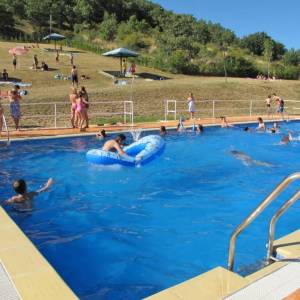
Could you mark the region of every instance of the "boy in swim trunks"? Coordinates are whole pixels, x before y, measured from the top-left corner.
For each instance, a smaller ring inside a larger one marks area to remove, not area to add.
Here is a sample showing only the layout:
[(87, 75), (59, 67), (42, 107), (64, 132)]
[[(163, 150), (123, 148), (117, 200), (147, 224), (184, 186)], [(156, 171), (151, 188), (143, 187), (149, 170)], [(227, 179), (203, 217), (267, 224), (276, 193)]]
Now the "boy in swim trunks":
[(41, 188), (35, 191), (28, 192), (26, 182), (22, 179), (17, 180), (13, 182), (13, 187), (16, 193), (16, 195), (10, 198), (3, 203), (8, 204), (14, 205), (19, 210), (27, 210), (32, 209), (32, 201), (34, 197), (41, 193), (46, 191), (53, 183), (53, 182), (52, 178), (49, 178), (46, 184)]
[(102, 150), (106, 151), (117, 152), (121, 155), (126, 155), (125, 151), (122, 148), (123, 145), (125, 141), (126, 137), (124, 134), (119, 134), (115, 139), (109, 140), (106, 142), (105, 143), (102, 149)]

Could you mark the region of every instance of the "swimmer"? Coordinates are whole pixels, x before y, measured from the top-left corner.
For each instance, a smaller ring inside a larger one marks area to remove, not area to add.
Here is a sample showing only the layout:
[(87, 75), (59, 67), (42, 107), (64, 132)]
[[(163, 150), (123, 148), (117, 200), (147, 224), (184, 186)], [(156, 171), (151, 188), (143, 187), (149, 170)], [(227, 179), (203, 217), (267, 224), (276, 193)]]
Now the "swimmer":
[(104, 139), (107, 138), (107, 135), (104, 129), (102, 130), (97, 134), (96, 133), (96, 138), (100, 139)]
[(167, 131), (165, 126), (161, 126), (160, 129), (160, 135), (163, 136), (167, 134)]
[(204, 129), (203, 125), (201, 124), (199, 124), (196, 129), (196, 132), (199, 133), (203, 133)]
[(39, 194), (48, 190), (49, 188), (53, 183), (53, 182), (52, 178), (48, 178), (47, 184), (46, 182), (43, 187), (35, 191), (27, 192), (27, 187), (26, 182), (22, 179), (17, 180), (13, 182), (13, 187), (16, 193), (17, 194), (4, 202), (4, 203), (14, 205), (17, 210), (31, 210), (32, 208), (32, 199)]
[(265, 131), (266, 128), (263, 120), (261, 117), (259, 117), (257, 118), (258, 124), (258, 125), (256, 129), (258, 131)]
[(283, 137), (280, 142), (280, 145), (286, 145), (290, 142), (290, 138), (289, 135), (287, 135)]
[(248, 155), (240, 151), (234, 150), (230, 151), (230, 153), (237, 159), (242, 161), (244, 165), (249, 166), (254, 165), (268, 167), (272, 167), (273, 165), (262, 161), (254, 160)]
[(251, 132), (252, 130), (252, 128), (251, 128), (247, 126), (248, 127), (246, 127), (242, 130), (246, 132)]
[(221, 121), (221, 128), (225, 128), (234, 127), (234, 126), (230, 124), (229, 125), (225, 116), (222, 116), (220, 117)]
[(269, 129), (267, 130), (271, 133), (279, 133), (279, 128), (280, 128), (278, 124), (275, 122), (274, 121), (273, 127), (272, 127)]
[(181, 132), (185, 131), (185, 128), (184, 127), (182, 118), (180, 116), (180, 120), (177, 126), (177, 130), (176, 128), (177, 132)]
[(292, 133), (293, 132), (289, 131), (288, 132), (289, 141), (300, 141), (300, 131), (298, 137), (294, 137), (293, 138)]
[(102, 149), (102, 150), (110, 152), (117, 152), (121, 155), (126, 155), (125, 151), (122, 148), (124, 144), (125, 139), (126, 141), (126, 137), (124, 134), (120, 134), (114, 139), (108, 140), (104, 145)]

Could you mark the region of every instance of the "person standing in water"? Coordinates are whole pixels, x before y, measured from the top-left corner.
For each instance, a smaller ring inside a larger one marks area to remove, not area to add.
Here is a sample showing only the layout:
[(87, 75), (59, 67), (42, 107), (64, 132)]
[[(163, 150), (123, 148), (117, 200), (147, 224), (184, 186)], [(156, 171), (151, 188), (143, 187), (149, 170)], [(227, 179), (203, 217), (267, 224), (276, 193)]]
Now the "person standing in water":
[(258, 131), (265, 131), (266, 129), (263, 119), (260, 117), (258, 117), (257, 122), (258, 120), (258, 125), (256, 129)]

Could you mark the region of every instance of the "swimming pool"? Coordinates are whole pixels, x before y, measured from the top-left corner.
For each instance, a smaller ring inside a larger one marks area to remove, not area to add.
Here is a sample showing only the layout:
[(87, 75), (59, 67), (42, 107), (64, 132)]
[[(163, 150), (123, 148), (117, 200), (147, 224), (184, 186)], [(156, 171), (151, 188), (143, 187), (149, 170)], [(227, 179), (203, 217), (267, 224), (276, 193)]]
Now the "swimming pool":
[[(50, 191), (36, 198), (34, 212), (20, 213), (6, 207), (9, 214), (81, 299), (139, 299), (190, 278), (218, 265), (226, 266), (229, 237), (233, 230), (286, 175), (299, 170), (299, 158), (300, 142), (293, 142), (285, 146), (277, 145), (283, 134), (245, 132), (240, 129), (205, 128), (204, 134), (198, 135), (193, 133), (181, 134), (172, 133), (166, 136), (166, 147), (162, 156), (140, 168), (113, 167), (105, 168), (88, 164), (85, 158), (86, 151), (102, 144), (92, 137), (69, 138), (15, 142), (7, 149), (1, 149), (0, 189), (1, 199), (12, 195), (11, 182), (17, 178), (25, 178), (31, 188), (37, 188), (51, 176), (56, 181)], [(261, 262), (265, 254), (268, 221), (284, 198), (292, 194), (297, 186), (297, 181), (238, 238), (236, 253), (236, 265), (240, 272), (247, 272)], [(296, 203), (278, 222), (277, 235), (285, 234), (298, 228), (300, 205)], [(246, 165), (230, 153), (234, 150), (242, 151), (256, 160), (266, 162), (273, 166)], [(286, 129), (300, 130), (300, 123), (283, 123), (281, 131), (286, 133)]]

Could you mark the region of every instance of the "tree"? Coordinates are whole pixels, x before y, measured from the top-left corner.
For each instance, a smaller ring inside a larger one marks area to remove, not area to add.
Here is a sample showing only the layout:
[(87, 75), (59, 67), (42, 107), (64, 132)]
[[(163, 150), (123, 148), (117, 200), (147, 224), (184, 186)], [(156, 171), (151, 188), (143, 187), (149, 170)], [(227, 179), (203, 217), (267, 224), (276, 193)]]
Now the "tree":
[(264, 57), (267, 63), (267, 75), (269, 79), (270, 75), (270, 64), (272, 57), (273, 53), (273, 49), (274, 45), (273, 41), (269, 39), (265, 39), (264, 44)]
[(290, 50), (286, 52), (283, 56), (283, 62), (285, 66), (298, 66), (298, 65), (300, 61), (300, 53), (295, 51), (294, 49), (290, 49)]
[(0, 3), (0, 34), (5, 35), (7, 35), (13, 31), (14, 27), (14, 21), (13, 14), (7, 10), (7, 8), (4, 4)]
[(116, 35), (118, 26), (116, 15), (110, 15), (106, 12), (105, 11), (104, 18), (104, 19), (100, 26), (100, 35), (101, 35), (103, 39), (110, 41), (114, 39)]
[(252, 54), (259, 55), (259, 56), (263, 54), (264, 50), (264, 44), (265, 40), (269, 39), (270, 41), (270, 38), (266, 33), (262, 32), (256, 32), (258, 33), (251, 34), (241, 39), (240, 43), (241, 47), (249, 49)]

